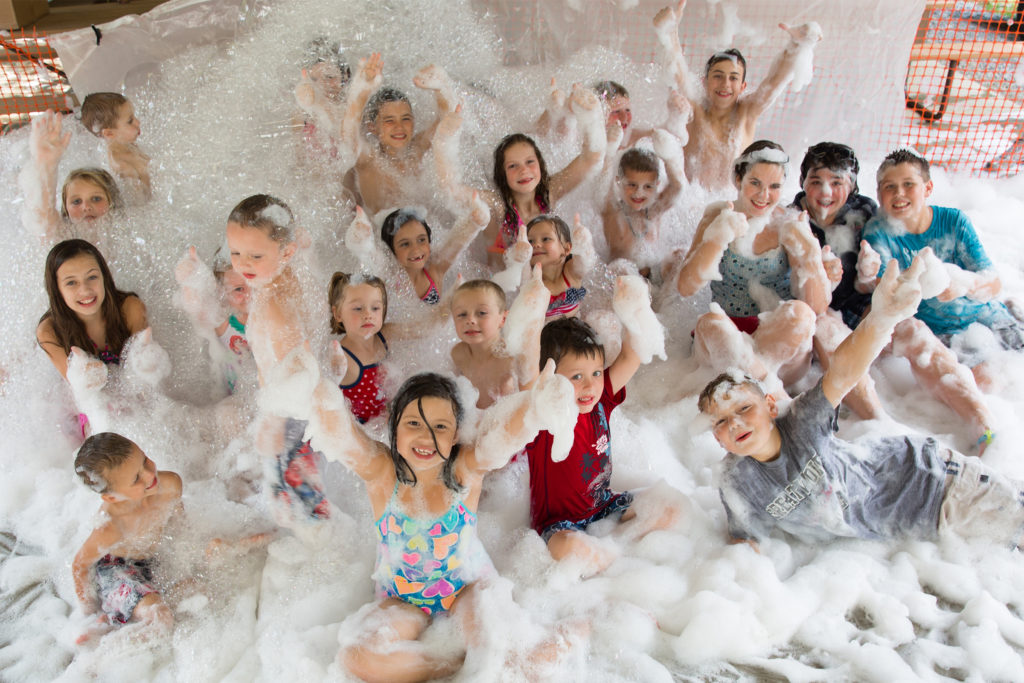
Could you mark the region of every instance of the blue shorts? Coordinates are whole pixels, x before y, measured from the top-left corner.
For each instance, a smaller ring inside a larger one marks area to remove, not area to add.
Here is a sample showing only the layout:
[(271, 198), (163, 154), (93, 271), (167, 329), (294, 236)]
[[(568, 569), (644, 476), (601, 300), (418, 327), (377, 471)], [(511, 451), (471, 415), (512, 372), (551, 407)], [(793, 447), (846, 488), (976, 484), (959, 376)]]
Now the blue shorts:
[(563, 521), (557, 522), (545, 528), (540, 535), (546, 543), (554, 533), (564, 530), (583, 531), (591, 524), (606, 518), (614, 514), (625, 512), (633, 502), (633, 493), (626, 491), (617, 495), (603, 508), (591, 516), (578, 521)]

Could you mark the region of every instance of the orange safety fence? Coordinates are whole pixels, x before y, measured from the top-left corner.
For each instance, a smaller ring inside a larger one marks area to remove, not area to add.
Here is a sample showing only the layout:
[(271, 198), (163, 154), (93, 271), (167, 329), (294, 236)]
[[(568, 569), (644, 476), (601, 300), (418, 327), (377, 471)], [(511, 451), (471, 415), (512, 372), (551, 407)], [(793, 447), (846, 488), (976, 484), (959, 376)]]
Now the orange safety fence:
[(33, 31), (29, 33), (21, 29), (0, 33), (0, 47), (2, 51), (0, 58), (0, 132), (5, 133), (28, 123), (31, 114), (51, 109), (59, 111), (70, 111), (74, 105), (73, 96), (56, 51), (51, 47), (47, 35)]

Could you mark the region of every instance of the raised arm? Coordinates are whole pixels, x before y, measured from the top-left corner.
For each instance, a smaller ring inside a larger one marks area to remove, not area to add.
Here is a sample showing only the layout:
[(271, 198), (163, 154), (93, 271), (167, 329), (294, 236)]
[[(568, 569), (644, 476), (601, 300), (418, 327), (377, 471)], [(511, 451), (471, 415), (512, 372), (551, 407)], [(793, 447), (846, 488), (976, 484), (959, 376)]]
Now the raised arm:
[(382, 243), (378, 241), (374, 227), (361, 206), (357, 206), (355, 215), (345, 234), (345, 246), (356, 258), (368, 273), (384, 273), (389, 259), (384, 252)]
[(196, 248), (191, 245), (175, 268), (175, 277), (179, 287), (173, 302), (186, 312), (197, 332), (209, 337), (215, 336), (214, 331), (227, 317), (227, 313), (220, 300), (215, 276), (209, 267), (199, 259)]
[(889, 341), (897, 324), (915, 313), (922, 297), (921, 278), (925, 267), (923, 258), (918, 254), (908, 269), (901, 275), (896, 260), (890, 260), (886, 270), (872, 296), (872, 304), (868, 313), (858, 326), (837, 348), (822, 381), (824, 396), (836, 407), (848, 392), (860, 381), (874, 360)]
[(568, 272), (569, 276), (578, 281), (582, 280), (598, 261), (598, 257), (593, 245), (593, 239), (590, 230), (583, 225), (579, 213), (574, 216), (574, 226), (571, 234), (572, 258), (567, 261), (565, 268)]
[(340, 131), (342, 143), (350, 148), (353, 158), (358, 158), (363, 151), (362, 118), (365, 106), (370, 96), (380, 87), (382, 80), (382, 61), (380, 53), (373, 53), (367, 58), (360, 59), (359, 66), (348, 87), (345, 109)]
[(732, 210), (732, 203), (714, 203), (706, 209), (696, 234), (678, 275), (676, 285), (681, 296), (691, 296), (712, 280), (721, 279), (718, 267), (722, 257), (729, 243), (746, 233), (748, 226), (745, 216)]
[(655, 354), (665, 360), (664, 344), (665, 340), (663, 327), (657, 319), (651, 308), (648, 288), (643, 278), (637, 275), (617, 277), (615, 292), (613, 296), (613, 309), (620, 319), (623, 329), (621, 352), (607, 370), (613, 393), (616, 393), (626, 385), (642, 364), (649, 363)]
[(490, 211), (485, 201), (475, 191), (472, 196), (472, 210), (457, 222), (444, 242), (437, 251), (431, 255), (431, 264), (436, 276), (443, 279), (446, 273), (479, 232), (486, 228), (490, 219)]
[(550, 359), (532, 388), (500, 399), (492, 406), (482, 413), (477, 431), (478, 436), (473, 446), (474, 469), (487, 471), (500, 468), (542, 430), (548, 431), (555, 437), (552, 452), (553, 459), (564, 459), (570, 449), (578, 413), (574, 400), (574, 391), (568, 379), (555, 373), (555, 363)]
[(62, 221), (55, 204), (58, 165), (70, 142), (71, 132), (62, 132), (62, 116), (58, 113), (48, 111), (32, 119), (29, 143), (30, 159), (19, 175), (19, 182), (25, 198), (21, 214), (25, 227), (45, 241), (53, 241), (57, 239)]
[(526, 225), (520, 225), (517, 232), (517, 240), (503, 253), (503, 259), (505, 266), (504, 270), (494, 275), (491, 279), (505, 291), (510, 292), (514, 291), (520, 287), (532, 256), (533, 250), (527, 238)]
[(555, 76), (550, 79), (550, 94), (547, 106), (535, 123), (534, 128), (537, 134), (541, 136), (547, 135), (553, 127), (560, 132), (564, 126), (567, 110), (566, 106), (567, 100), (565, 93), (557, 86)]
[(814, 46), (822, 37), (821, 29), (816, 23), (810, 22), (797, 27), (790, 27), (780, 22), (779, 27), (790, 35), (790, 41), (781, 53), (773, 61), (767, 75), (754, 92), (739, 102), (750, 116), (757, 117), (773, 103), (797, 74), (798, 64), (812, 53)]
[(653, 134), (654, 152), (664, 161), (668, 183), (663, 191), (649, 210), (649, 216), (659, 216), (674, 205), (681, 194), (685, 175), (683, 160), (683, 146), (678, 138), (663, 129), (656, 129)]
[(509, 309), (502, 332), (507, 352), (515, 359), (514, 369), (521, 387), (529, 385), (538, 375), (540, 355), (540, 336), (544, 325), (550, 294), (543, 282), (542, 270), (539, 264), (533, 268), (531, 277), (524, 285)]
[(431, 146), (436, 128), (442, 117), (460, 105), (452, 81), (442, 67), (435, 65), (429, 65), (419, 71), (413, 79), (413, 83), (418, 88), (434, 92), (438, 113), (433, 123), (415, 136), (414, 143), (418, 152), (422, 153)]
[(676, 83), (676, 88), (692, 105), (698, 103), (700, 99), (700, 90), (699, 85), (689, 72), (679, 40), (679, 29), (686, 0), (679, 0), (676, 6), (668, 6), (659, 11), (653, 21), (656, 35), (663, 52), (663, 62), (669, 76)]
[(791, 286), (794, 297), (808, 304), (817, 316), (825, 312), (831, 299), (832, 288), (823, 264), (820, 244), (811, 231), (806, 211), (802, 211), (796, 219), (785, 221), (780, 228), (780, 242), (786, 252), (791, 270)]
[(580, 154), (571, 161), (565, 168), (550, 177), (550, 197), (552, 204), (569, 193), (584, 181), (590, 172), (601, 164), (607, 144), (602, 108), (599, 100), (594, 92), (577, 83), (573, 87), (570, 99), (570, 107), (577, 120), (578, 127), (583, 137), (583, 147)]

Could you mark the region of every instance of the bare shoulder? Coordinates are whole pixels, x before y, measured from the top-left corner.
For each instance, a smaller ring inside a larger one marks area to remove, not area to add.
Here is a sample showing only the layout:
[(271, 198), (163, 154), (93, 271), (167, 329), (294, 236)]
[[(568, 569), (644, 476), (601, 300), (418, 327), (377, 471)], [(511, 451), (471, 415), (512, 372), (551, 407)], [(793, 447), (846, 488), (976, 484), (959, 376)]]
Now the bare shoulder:
[(106, 521), (95, 528), (90, 534), (77, 553), (74, 559), (75, 565), (88, 567), (95, 563), (101, 557), (106, 554), (108, 549), (112, 547), (122, 539), (121, 533), (117, 526), (110, 521)]
[(159, 471), (157, 475), (159, 483), (160, 494), (169, 498), (178, 498), (181, 496), (183, 485), (180, 475), (172, 471)]
[(40, 321), (36, 329), (36, 337), (39, 344), (50, 344), (59, 345), (55, 329), (52, 318), (48, 317)]
[(450, 355), (456, 370), (459, 374), (464, 375), (465, 373), (464, 369), (465, 365), (468, 361), (468, 351), (466, 343), (460, 341), (451, 348)]
[(130, 295), (125, 298), (121, 305), (121, 310), (130, 331), (133, 334), (146, 328), (148, 325), (147, 313), (145, 305), (140, 298), (134, 295)]

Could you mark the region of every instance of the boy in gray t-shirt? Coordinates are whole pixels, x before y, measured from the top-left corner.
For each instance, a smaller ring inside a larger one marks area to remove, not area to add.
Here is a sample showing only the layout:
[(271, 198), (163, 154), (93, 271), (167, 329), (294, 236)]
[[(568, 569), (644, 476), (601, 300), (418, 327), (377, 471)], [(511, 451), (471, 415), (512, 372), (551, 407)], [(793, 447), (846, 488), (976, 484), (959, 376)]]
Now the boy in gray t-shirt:
[(983, 537), (1016, 547), (1024, 529), (1024, 483), (1012, 481), (980, 462), (940, 446), (934, 439), (919, 437), (876, 437), (847, 442), (834, 437), (835, 407), (864, 374), (890, 338), (895, 324), (914, 314), (921, 297), (922, 259), (917, 258), (901, 276), (887, 272), (872, 297), (872, 308), (859, 326), (838, 348), (820, 383), (794, 400), (786, 414), (780, 417), (774, 397), (765, 393), (758, 381), (738, 373), (721, 374), (704, 389), (699, 400), (700, 410), (711, 417), (714, 436), (728, 452), (721, 480), (721, 494), (732, 539), (754, 545), (777, 527), (800, 538), (813, 541), (839, 537), (881, 538), (910, 537), (929, 539), (951, 531), (965, 538)]

